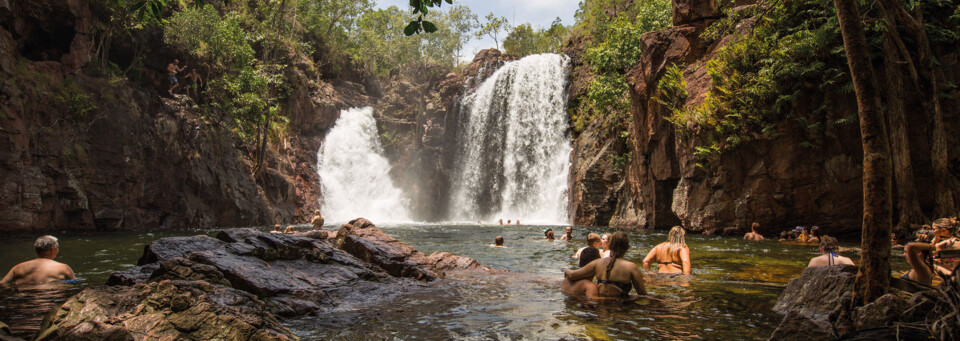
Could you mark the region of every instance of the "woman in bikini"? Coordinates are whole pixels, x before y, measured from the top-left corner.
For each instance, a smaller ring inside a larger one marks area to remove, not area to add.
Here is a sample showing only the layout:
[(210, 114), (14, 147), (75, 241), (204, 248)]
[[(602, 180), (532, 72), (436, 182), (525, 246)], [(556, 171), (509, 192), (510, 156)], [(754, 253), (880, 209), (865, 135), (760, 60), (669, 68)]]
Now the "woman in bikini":
[[(628, 298), (630, 291), (635, 289), (638, 294), (642, 295), (646, 294), (643, 277), (637, 265), (623, 258), (630, 247), (629, 238), (623, 231), (612, 234), (609, 248), (611, 253), (610, 257), (598, 259), (577, 270), (565, 269), (564, 274), (565, 278), (562, 284), (562, 292), (566, 295), (571, 296), (583, 293), (590, 299), (607, 298)], [(595, 276), (597, 280), (596, 284), (590, 280)]]
[(654, 262), (658, 263), (658, 273), (665, 274), (663, 273), (675, 274), (680, 273), (687, 275), (691, 273), (691, 269), (690, 252), (689, 248), (685, 243), (685, 232), (683, 228), (679, 226), (674, 226), (669, 232), (667, 241), (659, 244), (652, 249), (643, 260), (643, 269), (650, 272), (650, 264)]
[(830, 236), (823, 236), (820, 240), (820, 250), (821, 256), (812, 258), (808, 264), (808, 267), (841, 265), (855, 265), (853, 261), (846, 257), (838, 255), (839, 245), (837, 240)]
[(933, 227), (936, 234), (932, 243), (915, 242), (909, 243), (903, 248), (905, 256), (912, 269), (901, 277), (927, 285), (931, 284), (935, 275), (935, 271), (949, 276), (960, 260), (950, 257), (941, 257), (935, 262), (935, 257), (946, 251), (960, 250), (960, 242), (953, 231), (957, 225), (953, 220), (946, 218), (940, 218), (933, 223)]

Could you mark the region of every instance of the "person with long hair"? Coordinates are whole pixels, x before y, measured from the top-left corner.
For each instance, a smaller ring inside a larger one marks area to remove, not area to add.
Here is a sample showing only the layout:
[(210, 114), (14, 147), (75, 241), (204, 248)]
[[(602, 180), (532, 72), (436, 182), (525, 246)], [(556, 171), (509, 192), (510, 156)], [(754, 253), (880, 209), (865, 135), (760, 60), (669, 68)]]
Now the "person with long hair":
[(651, 249), (642, 262), (644, 271), (650, 271), (650, 264), (654, 262), (658, 263), (658, 273), (668, 273), (672, 274), (679, 273), (686, 275), (691, 274), (690, 248), (685, 244), (685, 232), (683, 228), (679, 226), (674, 226), (669, 232), (667, 240)]
[(603, 249), (600, 253), (601, 257), (603, 258), (610, 257), (610, 240), (611, 236), (609, 233), (605, 233), (601, 235), (601, 242), (600, 249)]
[(933, 222), (933, 228), (936, 234), (932, 243), (916, 242), (908, 243), (904, 248), (905, 256), (912, 269), (901, 277), (925, 284), (931, 284), (936, 272), (946, 275), (950, 275), (960, 261), (956, 258), (950, 257), (941, 257), (940, 252), (960, 250), (960, 240), (955, 236), (957, 225), (953, 219), (942, 218)]
[[(613, 234), (610, 239), (610, 257), (602, 258), (593, 261), (577, 270), (565, 269), (564, 274), (565, 278), (561, 287), (563, 294), (571, 296), (583, 293), (589, 298), (593, 299), (602, 298), (628, 298), (631, 290), (635, 290), (640, 295), (646, 294), (643, 276), (636, 264), (623, 258), (630, 247), (630, 241), (626, 233), (620, 231)], [(595, 276), (597, 280), (595, 284), (591, 280)]]
[(837, 239), (833, 237), (824, 235), (822, 238), (818, 238), (821, 256), (812, 258), (808, 264), (808, 267), (841, 265), (855, 265), (853, 261), (846, 257), (838, 255), (839, 247)]

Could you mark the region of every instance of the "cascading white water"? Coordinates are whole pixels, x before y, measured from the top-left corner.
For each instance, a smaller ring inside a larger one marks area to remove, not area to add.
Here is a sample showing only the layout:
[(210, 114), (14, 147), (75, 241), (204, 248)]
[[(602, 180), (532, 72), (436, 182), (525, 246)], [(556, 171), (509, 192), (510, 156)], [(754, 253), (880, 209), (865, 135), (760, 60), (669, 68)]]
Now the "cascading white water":
[(567, 181), (572, 147), (565, 133), (567, 128), (565, 83), (568, 58), (557, 54), (530, 55), (518, 61), (507, 63), (486, 80), (473, 92), (462, 98), (459, 128), (459, 141), (455, 167), (451, 180), (451, 219), (471, 221), (475, 220), (518, 219), (525, 223), (566, 223)]
[(410, 222), (410, 216), (405, 204), (402, 191), (394, 185), (388, 173), (391, 167), (384, 157), (371, 107), (342, 110), (340, 117), (327, 135), (318, 153), (318, 169), (323, 197), (322, 204), (322, 212), (327, 222), (343, 222), (359, 217), (363, 217), (378, 223)]

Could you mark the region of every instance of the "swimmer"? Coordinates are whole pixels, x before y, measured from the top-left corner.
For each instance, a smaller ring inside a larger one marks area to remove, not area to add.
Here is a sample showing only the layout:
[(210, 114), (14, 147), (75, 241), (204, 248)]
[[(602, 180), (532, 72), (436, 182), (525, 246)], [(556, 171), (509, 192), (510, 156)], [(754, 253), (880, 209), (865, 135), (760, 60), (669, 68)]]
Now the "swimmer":
[(682, 273), (685, 275), (691, 274), (690, 248), (685, 244), (685, 232), (683, 228), (679, 226), (674, 226), (669, 232), (667, 241), (663, 242), (651, 249), (642, 262), (644, 271), (649, 271), (651, 262), (658, 262), (658, 273)]
[(921, 242), (915, 242), (909, 243), (905, 246), (904, 251), (905, 256), (912, 269), (901, 277), (925, 284), (931, 284), (936, 271), (945, 275), (951, 275), (952, 271), (960, 261), (956, 258), (940, 258), (935, 262), (934, 255), (938, 256), (942, 252), (947, 251), (960, 250), (960, 241), (955, 235), (956, 224), (951, 220), (946, 218), (937, 219), (933, 224), (933, 228), (936, 234), (934, 240), (938, 242), (929, 244)]
[(548, 228), (545, 232), (545, 240), (552, 241), (556, 240), (555, 239), (555, 235), (553, 231), (553, 230)]
[(517, 226), (521, 225), (519, 220), (517, 220), (515, 225), (517, 225)]
[(283, 230), (282, 232), (280, 224), (275, 224), (275, 225), (272, 231), (269, 232), (272, 233), (283, 233)]
[(23, 262), (15, 266), (0, 280), (0, 284), (46, 283), (63, 280), (71, 280), (76, 278), (74, 272), (68, 265), (54, 261), (59, 252), (59, 246), (57, 238), (47, 235), (38, 238), (34, 244), (37, 259)]
[(572, 257), (573, 258), (579, 259), (579, 267), (583, 267), (594, 259), (601, 258), (600, 253), (598, 248), (601, 243), (600, 236), (595, 233), (589, 233), (587, 237), (587, 246), (579, 249)]
[(283, 232), (285, 234), (292, 234), (298, 232), (294, 229), (294, 225), (290, 225), (286, 227)]
[(759, 241), (764, 240), (764, 237), (760, 234), (759, 234), (757, 230), (760, 226), (759, 223), (755, 222), (751, 225), (751, 232), (747, 233), (744, 235), (744, 239), (747, 240)]
[[(583, 292), (589, 298), (593, 299), (600, 298), (627, 298), (631, 290), (635, 289), (638, 294), (642, 295), (646, 294), (644, 284), (643, 275), (636, 264), (622, 258), (630, 248), (629, 238), (626, 233), (618, 231), (610, 239), (611, 257), (598, 259), (593, 261), (577, 270), (564, 269), (564, 280), (561, 286), (562, 292), (566, 295), (577, 295)], [(597, 284), (591, 281), (593, 277), (597, 277)]]
[(511, 221), (513, 220), (508, 219), (507, 221), (507, 225), (511, 225)]
[(503, 222), (502, 218), (498, 220), (499, 225), (504, 225)]
[(323, 226), (324, 222), (324, 219), (319, 210), (315, 210), (315, 214), (311, 221), (311, 225), (313, 226), (313, 230), (321, 230)]
[(810, 230), (810, 234), (806, 241), (809, 243), (819, 243), (821, 235), (819, 226), (813, 226)]
[(574, 239), (572, 235), (572, 228), (571, 226), (567, 226), (565, 229), (565, 233), (558, 239), (562, 240), (569, 241)]
[(605, 233), (601, 235), (601, 247), (604, 251), (601, 251), (601, 258), (610, 257), (610, 239), (611, 235), (609, 233)]
[(840, 256), (836, 253), (839, 249), (838, 241), (834, 238), (829, 236), (823, 236), (820, 240), (820, 251), (821, 255), (810, 260), (808, 267), (842, 265), (855, 265), (853, 261), (846, 257)]
[(496, 243), (488, 245), (491, 247), (504, 248), (508, 248), (502, 244), (504, 244), (504, 239), (502, 236), (498, 236), (495, 238), (495, 242)]

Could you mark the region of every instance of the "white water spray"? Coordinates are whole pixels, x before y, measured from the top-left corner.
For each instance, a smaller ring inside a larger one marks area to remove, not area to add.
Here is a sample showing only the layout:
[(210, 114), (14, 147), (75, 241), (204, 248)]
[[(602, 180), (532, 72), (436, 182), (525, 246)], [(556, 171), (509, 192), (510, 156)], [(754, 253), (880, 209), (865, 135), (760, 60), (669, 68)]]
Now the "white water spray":
[(456, 165), (451, 180), (451, 219), (471, 221), (476, 220), (519, 219), (524, 223), (567, 223), (567, 178), (569, 173), (571, 146), (565, 133), (568, 125), (565, 92), (567, 57), (555, 54), (532, 55), (517, 61), (507, 63), (486, 80), (472, 93), (463, 98), (459, 126), (459, 142)]
[(345, 222), (358, 217), (364, 217), (379, 224), (387, 223), (410, 222), (410, 216), (401, 190), (394, 185), (388, 173), (391, 167), (384, 157), (371, 107), (342, 110), (340, 117), (327, 135), (318, 154), (318, 173), (321, 181), (322, 197), (322, 213), (328, 222)]

